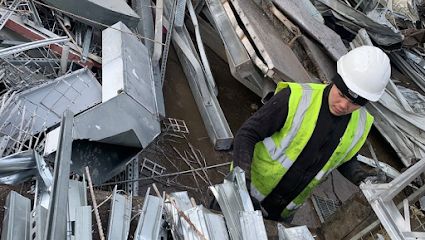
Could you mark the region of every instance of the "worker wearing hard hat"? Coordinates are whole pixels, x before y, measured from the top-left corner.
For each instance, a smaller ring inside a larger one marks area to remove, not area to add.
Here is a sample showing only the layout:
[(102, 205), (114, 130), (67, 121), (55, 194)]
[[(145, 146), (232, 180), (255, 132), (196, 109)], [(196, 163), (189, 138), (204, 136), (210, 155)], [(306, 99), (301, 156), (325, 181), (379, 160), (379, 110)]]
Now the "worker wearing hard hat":
[(370, 101), (378, 101), (382, 95), (389, 80), (391, 71), (389, 59), (385, 53), (378, 48), (370, 46), (362, 46), (349, 52), (337, 61), (337, 76), (330, 85), (320, 84), (304, 84), (280, 82), (272, 98), (242, 125), (235, 138), (234, 145), (234, 165), (240, 167), (245, 170), (251, 196), (261, 203), (261, 208), (268, 218), (277, 220), (290, 217), (296, 209), (300, 207), (316, 186), (333, 170), (337, 168), (348, 179), (358, 185), (368, 174), (360, 169), (358, 161), (352, 160), (364, 143), (366, 139), (373, 122), (373, 118), (363, 106)]

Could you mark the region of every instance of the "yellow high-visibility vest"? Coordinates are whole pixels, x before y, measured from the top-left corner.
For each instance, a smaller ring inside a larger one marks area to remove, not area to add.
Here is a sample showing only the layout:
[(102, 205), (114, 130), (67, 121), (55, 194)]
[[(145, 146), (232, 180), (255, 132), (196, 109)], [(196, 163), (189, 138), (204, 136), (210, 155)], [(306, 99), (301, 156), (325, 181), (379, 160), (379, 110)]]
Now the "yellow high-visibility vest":
[[(281, 130), (276, 132), (271, 136), (256, 144), (254, 149), (253, 158), (251, 166), (251, 195), (261, 202), (276, 187), (285, 174), (295, 162), (310, 139), (315, 128), (321, 107), (323, 94), (326, 84), (300, 84), (296, 83), (280, 82), (277, 87), (275, 94), (285, 88), (289, 87), (291, 91), (289, 99), (288, 114), (284, 125)], [(308, 185), (281, 213), (282, 217), (286, 217), (302, 205), (313, 189), (320, 183), (321, 179), (331, 172), (331, 171), (350, 159), (358, 152), (365, 141), (372, 125), (373, 121), (373, 117), (362, 107), (352, 113), (347, 127), (336, 148), (330, 158), (318, 174), (312, 179)]]

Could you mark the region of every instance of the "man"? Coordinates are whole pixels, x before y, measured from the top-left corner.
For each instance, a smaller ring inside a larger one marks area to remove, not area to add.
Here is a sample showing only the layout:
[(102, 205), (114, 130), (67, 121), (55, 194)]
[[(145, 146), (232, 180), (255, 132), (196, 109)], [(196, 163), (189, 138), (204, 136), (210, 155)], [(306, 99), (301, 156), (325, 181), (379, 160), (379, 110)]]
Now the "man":
[(378, 101), (382, 95), (389, 80), (391, 71), (389, 59), (385, 53), (378, 48), (370, 46), (362, 46), (351, 51), (339, 59), (337, 63), (337, 75), (331, 85), (315, 84), (279, 83), (273, 97), (242, 125), (235, 138), (234, 145), (234, 165), (243, 168), (247, 177), (250, 195), (261, 203), (261, 207), (267, 218), (276, 220), (289, 219), (297, 208), (299, 208), (312, 191), (333, 169), (337, 168), (344, 176), (357, 185), (367, 176), (367, 172), (362, 171), (358, 162), (353, 159), (365, 141), (374, 119), (363, 106), (369, 101)]

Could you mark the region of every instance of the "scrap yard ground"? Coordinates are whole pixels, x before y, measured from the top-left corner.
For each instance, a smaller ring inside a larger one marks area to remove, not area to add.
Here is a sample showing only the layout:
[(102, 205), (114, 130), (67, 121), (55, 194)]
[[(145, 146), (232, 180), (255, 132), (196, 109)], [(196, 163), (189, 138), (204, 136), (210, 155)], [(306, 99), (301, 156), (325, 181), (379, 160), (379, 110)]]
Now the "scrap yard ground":
[[(358, 0), (74, 0), (1, 0), (0, 5), (0, 198), (1, 240), (49, 240), (201, 239), (264, 240), (269, 239), (290, 240), (301, 239), (348, 240), (403, 239), (407, 236), (425, 236), (425, 158), (425, 0), (364, 1)], [(375, 116), (375, 121), (366, 142), (359, 152), (358, 160), (368, 162), (363, 167), (374, 174), (358, 188), (336, 170), (328, 174), (288, 224), (265, 219), (265, 211), (255, 210), (247, 189), (244, 174), (240, 168), (230, 171), (233, 159), (232, 144), (237, 131), (247, 119), (260, 109), (280, 81), (303, 83), (331, 83), (337, 73), (336, 61), (350, 50), (365, 45), (373, 45), (383, 50), (390, 58), (391, 78), (380, 101), (366, 104), (365, 109)], [(215, 198), (222, 211), (209, 205)]]

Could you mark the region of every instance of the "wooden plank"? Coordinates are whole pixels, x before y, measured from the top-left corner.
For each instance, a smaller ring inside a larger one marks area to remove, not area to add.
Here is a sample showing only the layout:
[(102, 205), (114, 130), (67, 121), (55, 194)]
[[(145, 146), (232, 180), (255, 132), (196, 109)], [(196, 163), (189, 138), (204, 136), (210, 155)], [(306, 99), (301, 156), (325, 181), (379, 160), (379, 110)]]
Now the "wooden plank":
[(312, 81), (309, 75), (290, 48), (290, 47), (286, 45), (280, 37), (279, 34), (262, 10), (251, 0), (231, 0), (231, 2), (243, 24), (268, 67), (273, 70), (274, 74), (272, 77), (275, 81), (308, 82)]

